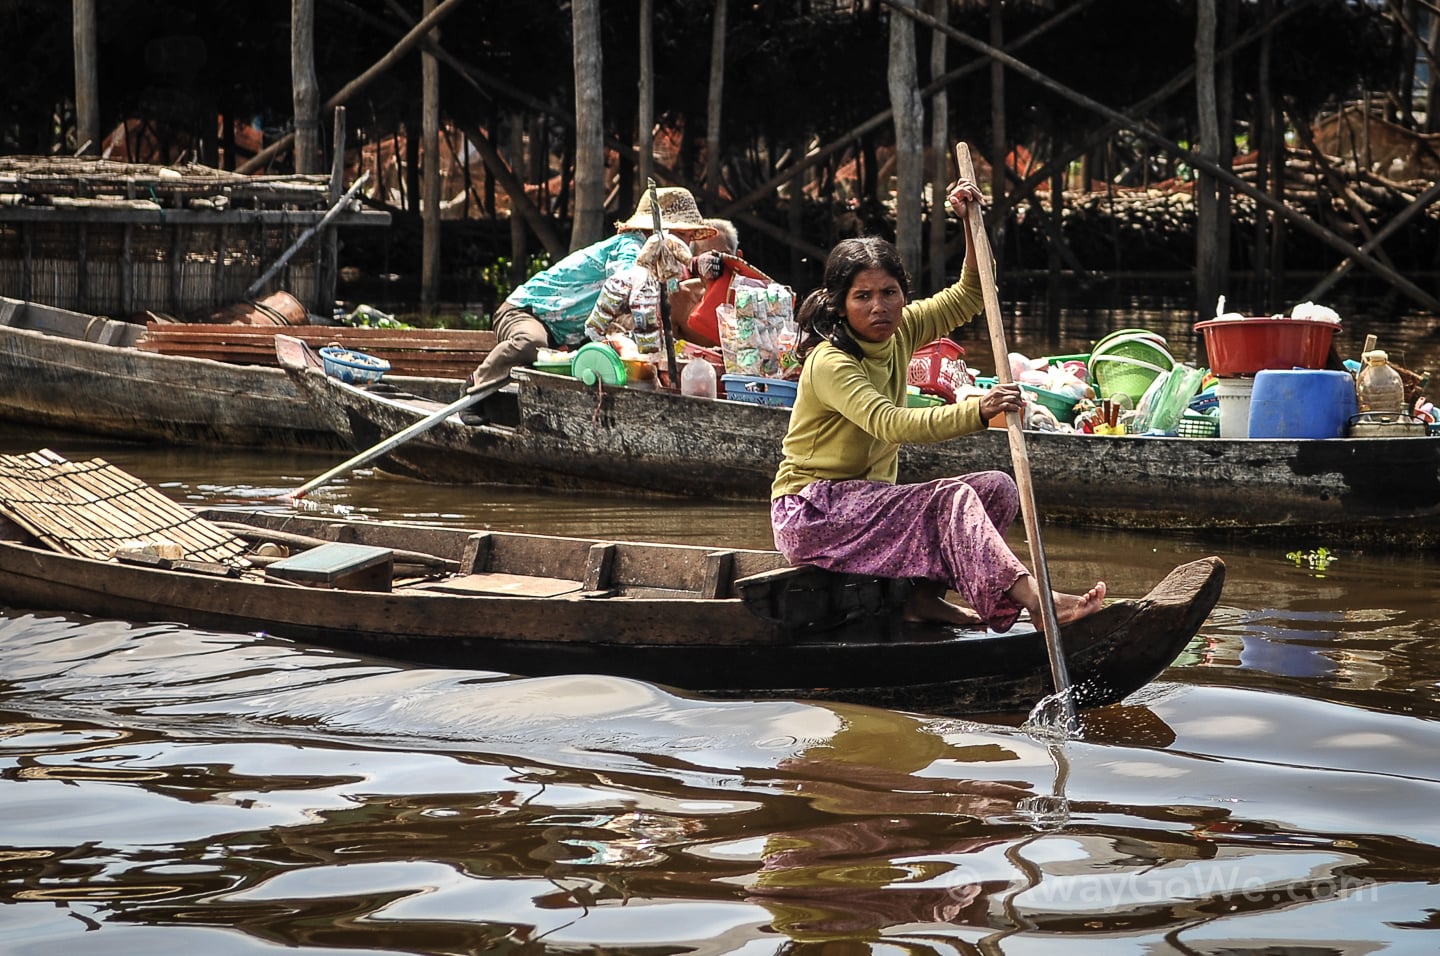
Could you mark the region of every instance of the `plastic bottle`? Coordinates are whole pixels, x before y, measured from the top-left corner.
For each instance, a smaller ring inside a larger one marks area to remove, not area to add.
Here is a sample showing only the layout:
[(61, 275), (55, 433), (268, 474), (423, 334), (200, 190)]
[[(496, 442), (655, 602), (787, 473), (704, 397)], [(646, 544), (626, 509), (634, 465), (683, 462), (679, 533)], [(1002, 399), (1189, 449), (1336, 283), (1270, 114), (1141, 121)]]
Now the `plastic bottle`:
[(717, 398), (717, 378), (714, 368), (710, 362), (702, 358), (693, 358), (686, 363), (681, 375), (681, 391), (683, 395), (713, 399)]
[(1357, 376), (1356, 388), (1360, 412), (1367, 412), (1398, 415), (1404, 412), (1404, 387), (1399, 373), (1389, 365), (1387, 352), (1377, 349), (1362, 353), (1364, 363)]

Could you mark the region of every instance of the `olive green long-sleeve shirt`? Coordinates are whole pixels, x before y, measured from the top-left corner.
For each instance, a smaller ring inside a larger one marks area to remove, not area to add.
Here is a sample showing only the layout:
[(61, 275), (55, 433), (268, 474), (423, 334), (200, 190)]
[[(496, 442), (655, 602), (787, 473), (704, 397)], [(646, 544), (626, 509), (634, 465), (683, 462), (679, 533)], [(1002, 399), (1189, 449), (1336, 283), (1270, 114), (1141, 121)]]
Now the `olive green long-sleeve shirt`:
[(799, 492), (814, 480), (866, 479), (894, 483), (897, 478), (899, 445), (906, 443), (934, 443), (984, 429), (976, 398), (939, 406), (912, 408), (906, 406), (907, 369), (914, 350), (971, 321), (984, 307), (978, 274), (966, 269), (956, 284), (930, 298), (906, 305), (898, 331), (884, 343), (857, 341), (865, 357), (858, 359), (825, 341), (806, 357), (783, 449), (783, 459), (772, 487), (772, 499)]

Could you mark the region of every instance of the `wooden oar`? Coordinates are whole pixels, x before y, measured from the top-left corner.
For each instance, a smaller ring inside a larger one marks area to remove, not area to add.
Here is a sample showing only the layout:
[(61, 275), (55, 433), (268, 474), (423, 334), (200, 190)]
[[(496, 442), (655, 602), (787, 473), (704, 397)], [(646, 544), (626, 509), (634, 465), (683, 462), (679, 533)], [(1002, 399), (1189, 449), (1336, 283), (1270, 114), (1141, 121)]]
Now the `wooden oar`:
[[(334, 478), (387, 452), (430, 429), (450, 416), (472, 406), (493, 394), (506, 384), (506, 379), (488, 388), (468, 394), (311, 480), (293, 491), (278, 497), (291, 500), (302, 498), (311, 491), (327, 483)], [(304, 340), (278, 333), (275, 338), (277, 356), (282, 367), (293, 373), (309, 374), (320, 365), (312, 350)]]
[(386, 453), (435, 426), (447, 418), (481, 401), (500, 389), (505, 383), (501, 382), (487, 389), (467, 395), (407, 427), (379, 443), (349, 459), (282, 497), (289, 499), (302, 498), (311, 491), (327, 483), (334, 478)]
[[(1022, 421), (1020, 412), (1013, 411), (1006, 414), (1006, 426), (1025, 530), (1030, 546), (1033, 570), (1040, 593), (1044, 633), (1052, 677), (1069, 730), (1076, 725), (1074, 704), (1070, 694), (1070, 681), (1064, 655), (1036, 508)], [(1012, 383), (1007, 347), (994, 273), (994, 263), (982, 212), (978, 203), (970, 203), (969, 208), (969, 225), (981, 281), (988, 328), (995, 361), (996, 376), (1001, 383)], [(955, 151), (960, 177), (974, 182), (975, 174), (968, 144), (956, 143)]]

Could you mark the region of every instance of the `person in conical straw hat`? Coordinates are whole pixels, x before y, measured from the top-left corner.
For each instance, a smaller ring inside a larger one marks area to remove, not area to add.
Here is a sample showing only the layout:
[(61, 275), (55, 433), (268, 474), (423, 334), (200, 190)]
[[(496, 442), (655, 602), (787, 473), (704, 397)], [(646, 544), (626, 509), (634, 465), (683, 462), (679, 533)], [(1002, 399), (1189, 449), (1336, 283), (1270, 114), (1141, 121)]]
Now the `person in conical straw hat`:
[[(512, 368), (535, 363), (541, 348), (573, 347), (601, 337), (592, 329), (587, 335), (587, 323), (596, 309), (608, 280), (625, 272), (626, 305), (640, 275), (635, 270), (655, 226), (648, 195), (643, 196), (631, 216), (616, 223), (616, 235), (571, 253), (513, 290), (494, 312), (493, 327), (498, 340), (495, 347), (468, 378), (465, 389), (469, 393), (488, 390), (506, 382)], [(657, 191), (662, 230), (686, 250), (684, 265), (688, 265), (688, 243), (715, 235), (716, 229), (704, 221), (692, 194), (682, 187), (661, 187)]]

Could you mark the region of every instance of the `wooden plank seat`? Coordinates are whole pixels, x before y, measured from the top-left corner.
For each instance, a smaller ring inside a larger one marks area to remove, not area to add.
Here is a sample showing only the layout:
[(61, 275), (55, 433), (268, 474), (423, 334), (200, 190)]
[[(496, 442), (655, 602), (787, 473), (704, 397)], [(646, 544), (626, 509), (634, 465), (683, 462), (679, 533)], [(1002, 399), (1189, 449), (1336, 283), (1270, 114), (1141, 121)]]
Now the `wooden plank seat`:
[(343, 542), (328, 542), (268, 565), (265, 574), (269, 577), (319, 587), (343, 590), (390, 591), (393, 574), (394, 554), (391, 549)]
[(586, 583), (579, 580), (540, 573), (542, 568), (552, 567), (558, 570), (564, 562), (539, 561), (533, 573), (515, 573), (489, 570), (497, 538), (487, 532), (478, 532), (467, 537), (459, 564), (459, 574), (442, 580), (424, 582), (413, 586), (411, 590), (429, 591), (443, 593), (508, 596), (553, 597), (579, 592), (586, 588)]

